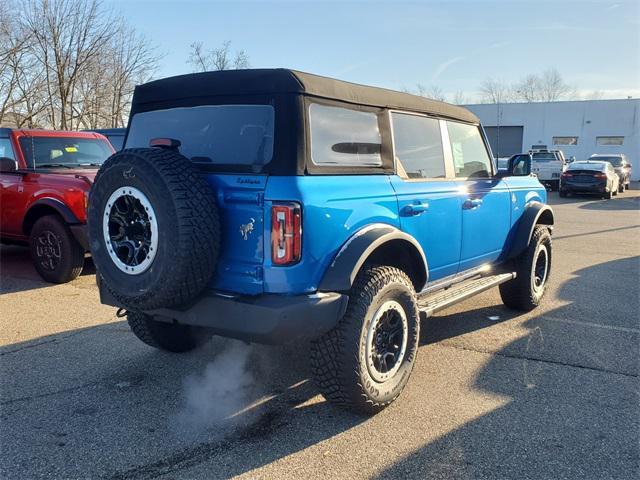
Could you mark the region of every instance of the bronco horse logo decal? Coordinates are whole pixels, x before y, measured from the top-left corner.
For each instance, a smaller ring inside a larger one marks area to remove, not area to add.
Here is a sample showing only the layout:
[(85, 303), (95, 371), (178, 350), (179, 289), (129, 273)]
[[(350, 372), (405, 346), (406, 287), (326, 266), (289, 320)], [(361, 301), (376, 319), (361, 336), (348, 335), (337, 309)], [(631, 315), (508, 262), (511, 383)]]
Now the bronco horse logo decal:
[(248, 240), (248, 236), (254, 229), (254, 227), (255, 219), (251, 218), (249, 222), (241, 225), (239, 231), (245, 241)]

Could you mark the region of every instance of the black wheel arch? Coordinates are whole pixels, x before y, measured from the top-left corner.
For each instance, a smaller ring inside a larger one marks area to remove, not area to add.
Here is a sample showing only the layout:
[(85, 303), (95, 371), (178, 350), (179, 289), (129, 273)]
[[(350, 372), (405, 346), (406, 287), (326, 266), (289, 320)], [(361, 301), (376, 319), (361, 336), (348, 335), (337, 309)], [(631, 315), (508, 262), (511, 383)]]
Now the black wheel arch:
[(59, 215), (64, 221), (66, 223), (70, 225), (82, 223), (80, 221), (66, 204), (57, 199), (49, 197), (37, 199), (33, 204), (31, 204), (23, 220), (22, 229), (25, 235), (29, 235), (36, 221), (43, 216), (55, 214)]
[(319, 291), (332, 291), (337, 292), (348, 291), (353, 284), (358, 273), (366, 262), (397, 267), (404, 271), (410, 278), (417, 293), (423, 289), (428, 279), (428, 265), (426, 256), (418, 241), (413, 237), (391, 225), (385, 224), (374, 224), (363, 228), (352, 235), (342, 246), (327, 269), (319, 286)]
[(530, 202), (525, 208), (524, 212), (515, 227), (510, 247), (506, 256), (505, 260), (514, 258), (521, 254), (528, 246), (533, 235), (536, 225), (548, 225), (551, 230), (555, 222), (553, 210), (549, 205), (538, 202)]

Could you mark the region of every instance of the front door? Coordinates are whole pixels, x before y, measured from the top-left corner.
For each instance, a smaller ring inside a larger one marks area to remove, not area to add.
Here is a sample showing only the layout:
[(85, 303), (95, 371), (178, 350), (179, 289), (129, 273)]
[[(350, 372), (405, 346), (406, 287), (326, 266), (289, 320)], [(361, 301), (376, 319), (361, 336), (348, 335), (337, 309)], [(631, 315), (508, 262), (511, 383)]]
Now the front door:
[(458, 185), (446, 165), (443, 149), (443, 138), (439, 121), (425, 116), (395, 112), (391, 114), (395, 160), (398, 174), (391, 177), (391, 183), (397, 195), (401, 229), (416, 238), (425, 252), (429, 269), (429, 282), (457, 273), (461, 243), (461, 198), (458, 191)]
[[(17, 173), (0, 173), (0, 233), (5, 236), (17, 236), (22, 234), (22, 227), (24, 200), (22, 199), (23, 179), (21, 174)], [(0, 157), (10, 158), (15, 160), (13, 149), (9, 138), (4, 137), (0, 139)]]
[(511, 193), (506, 183), (499, 178), (494, 177), (494, 169), (490, 155), (478, 126), (449, 121), (446, 122), (455, 175), (458, 180), (458, 189), (462, 215), (462, 236), (459, 272), (497, 260), (502, 252), (510, 230), (511, 217)]

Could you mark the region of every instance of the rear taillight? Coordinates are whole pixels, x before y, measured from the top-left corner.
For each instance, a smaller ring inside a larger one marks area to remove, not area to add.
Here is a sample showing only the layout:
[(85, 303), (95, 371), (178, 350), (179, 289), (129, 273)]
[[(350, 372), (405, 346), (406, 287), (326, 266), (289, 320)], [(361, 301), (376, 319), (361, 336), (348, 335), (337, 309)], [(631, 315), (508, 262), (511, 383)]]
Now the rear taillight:
[(572, 177), (573, 175), (573, 174), (565, 172), (564, 171), (561, 175), (561, 179), (562, 178)]
[(600, 173), (599, 174), (595, 174), (594, 177), (597, 178), (602, 179), (606, 179), (608, 175)]
[(271, 229), (272, 263), (275, 265), (289, 265), (298, 262), (301, 256), (301, 209), (299, 204), (295, 203), (288, 203), (284, 204), (273, 204), (271, 211)]

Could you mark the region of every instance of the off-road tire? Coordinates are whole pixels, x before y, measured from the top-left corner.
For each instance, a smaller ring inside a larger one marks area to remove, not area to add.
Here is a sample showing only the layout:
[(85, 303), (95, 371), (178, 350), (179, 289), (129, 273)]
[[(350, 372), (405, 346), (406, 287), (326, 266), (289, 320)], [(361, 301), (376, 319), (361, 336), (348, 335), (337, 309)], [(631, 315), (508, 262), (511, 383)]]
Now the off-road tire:
[(609, 190), (611, 191), (605, 193), (603, 197), (605, 199), (609, 200), (613, 198), (614, 194), (612, 190)]
[[(214, 272), (218, 256), (220, 240), (220, 224), (215, 195), (202, 173), (186, 158), (175, 151), (158, 148), (124, 150), (113, 155), (104, 163), (97, 175), (91, 191), (88, 212), (90, 244), (95, 265), (107, 289), (120, 305), (130, 310), (148, 310), (186, 304), (200, 294), (208, 284)], [(126, 273), (119, 269), (107, 250), (103, 224), (103, 217), (108, 200), (112, 193), (126, 186), (134, 187), (144, 194), (155, 211), (158, 235), (157, 251), (150, 266), (141, 273), (133, 274)]]
[[(365, 266), (357, 276), (350, 293), (348, 306), (345, 314), (336, 327), (312, 343), (311, 362), (313, 376), (323, 396), (333, 404), (366, 414), (374, 414), (382, 410), (398, 397), (407, 383), (415, 361), (418, 349), (420, 323), (414, 288), (408, 276), (402, 271), (394, 267), (386, 266)], [(393, 376), (382, 382), (375, 381), (369, 372), (365, 356), (368, 329), (378, 309), (389, 300), (395, 300), (402, 308), (406, 316), (408, 328), (406, 349), (399, 368)]]
[[(500, 285), (499, 289), (502, 301), (508, 308), (524, 311), (529, 311), (539, 306), (546, 291), (552, 268), (552, 242), (549, 230), (546, 225), (536, 225), (531, 240), (526, 250), (510, 263), (511, 271), (516, 272), (516, 278)], [(544, 246), (548, 260), (544, 282), (541, 288), (534, 288), (535, 278), (534, 274), (535, 262), (538, 258), (538, 252)]]
[[(57, 215), (48, 215), (40, 218), (36, 221), (31, 230), (29, 242), (31, 255), (35, 269), (44, 280), (54, 283), (66, 283), (78, 277), (82, 271), (84, 263), (84, 250), (74, 237), (67, 224)], [(44, 258), (38, 254), (39, 240), (43, 234), (56, 243), (55, 250), (59, 257), (55, 262), (55, 268), (49, 269), (43, 266)]]
[(140, 313), (132, 312), (127, 312), (127, 321), (133, 333), (142, 341), (151, 347), (176, 353), (181, 353), (193, 350), (203, 345), (211, 338), (211, 334), (205, 329), (193, 326), (173, 324), (154, 320), (151, 316)]
[(618, 189), (618, 193), (624, 193), (625, 189), (625, 185), (624, 183), (620, 183)]

